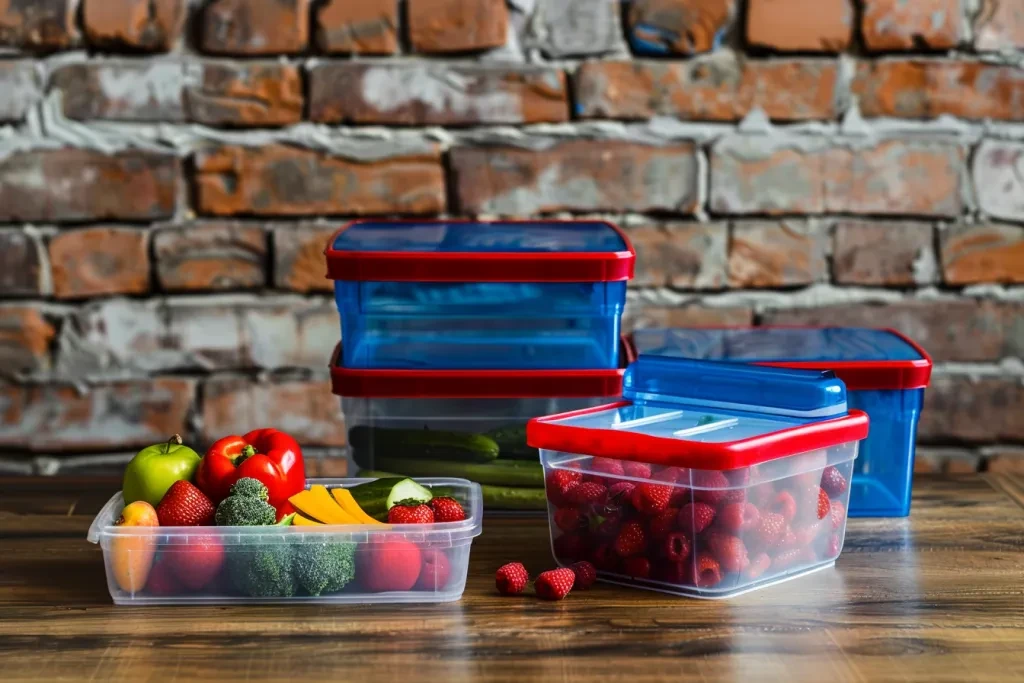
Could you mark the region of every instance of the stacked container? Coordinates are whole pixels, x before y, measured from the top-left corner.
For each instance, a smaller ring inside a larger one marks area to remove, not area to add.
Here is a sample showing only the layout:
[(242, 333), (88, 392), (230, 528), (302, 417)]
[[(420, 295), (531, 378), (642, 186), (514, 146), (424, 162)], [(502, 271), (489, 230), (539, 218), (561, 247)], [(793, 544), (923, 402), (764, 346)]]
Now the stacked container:
[(635, 254), (626, 236), (615, 226), (599, 221), (475, 222), (445, 221), (386, 222), (357, 221), (337, 231), (327, 249), (328, 277), (333, 279), (343, 335), (331, 367), (334, 392), (340, 396), (349, 432), (350, 454), (363, 473), (463, 477), (483, 484), (484, 504), (490, 509), (543, 509), (543, 478), (536, 451), (526, 446), (525, 425), (530, 417), (597, 405), (618, 397), (629, 351), (619, 337), (627, 282), (633, 275)]

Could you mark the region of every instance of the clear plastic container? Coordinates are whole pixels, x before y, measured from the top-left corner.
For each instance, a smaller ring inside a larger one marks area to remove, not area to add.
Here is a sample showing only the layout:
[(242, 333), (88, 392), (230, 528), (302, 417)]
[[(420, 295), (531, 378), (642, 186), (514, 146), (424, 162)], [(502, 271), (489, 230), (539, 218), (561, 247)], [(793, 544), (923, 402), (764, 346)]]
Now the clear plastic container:
[[(119, 605), (291, 603), (433, 603), (459, 600), (464, 590), (472, 540), (481, 533), (481, 493), (478, 485), (461, 479), (416, 479), (420, 484), (459, 500), (467, 513), (466, 521), (425, 525), (358, 525), (226, 527), (114, 527), (124, 505), (121, 493), (114, 495), (93, 521), (87, 539), (102, 548), (111, 598)], [(312, 479), (306, 485), (321, 484), (329, 488), (354, 486), (370, 479)], [(326, 556), (349, 568), (331, 572), (326, 580), (316, 571)], [(338, 577), (350, 578), (342, 588)]]
[(535, 419), (528, 424), (528, 444), (542, 449), (553, 556), (562, 566), (583, 559), (593, 562), (602, 581), (703, 598), (727, 598), (833, 565), (843, 546), (851, 474), (859, 443), (868, 433), (868, 418), (862, 411), (848, 411), (844, 384), (831, 373), (769, 368), (642, 356), (626, 371), (624, 401), (577, 412)]
[(370, 369), (616, 369), (619, 353), (621, 313), (625, 303), (626, 282), (633, 276), (635, 253), (627, 238), (615, 225), (600, 221), (465, 222), (443, 221), (386, 222), (363, 220), (348, 224), (333, 236), (326, 252), (329, 278), (335, 280), (335, 294), (343, 332), (344, 356), (348, 367)]
[(871, 431), (863, 444), (855, 466), (849, 513), (853, 517), (904, 517), (910, 513), (917, 426), (933, 363), (926, 352), (899, 332), (888, 329), (767, 327), (748, 329), (654, 329), (638, 331), (633, 336), (638, 351), (647, 354), (722, 361), (752, 363), (782, 367), (831, 370), (847, 385), (849, 406), (867, 412), (871, 421)]

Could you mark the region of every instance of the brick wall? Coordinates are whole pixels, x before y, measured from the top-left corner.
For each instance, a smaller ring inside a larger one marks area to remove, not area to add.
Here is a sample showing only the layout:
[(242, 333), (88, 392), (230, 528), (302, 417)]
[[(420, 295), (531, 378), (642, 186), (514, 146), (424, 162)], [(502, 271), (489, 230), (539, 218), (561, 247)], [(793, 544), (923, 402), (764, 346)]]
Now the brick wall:
[(8, 0), (0, 9), (0, 469), (51, 472), (118, 465), (132, 450), (178, 431), (199, 442), (271, 421), (328, 453), (344, 444), (343, 430), (324, 367), (339, 332), (320, 252), (331, 227), (352, 216), (609, 216), (628, 228), (641, 256), (628, 314), (628, 325), (835, 323), (897, 326), (925, 345), (938, 363), (921, 428), (922, 468), (1024, 469), (1024, 5), (996, 0), (637, 0), (361, 0)]

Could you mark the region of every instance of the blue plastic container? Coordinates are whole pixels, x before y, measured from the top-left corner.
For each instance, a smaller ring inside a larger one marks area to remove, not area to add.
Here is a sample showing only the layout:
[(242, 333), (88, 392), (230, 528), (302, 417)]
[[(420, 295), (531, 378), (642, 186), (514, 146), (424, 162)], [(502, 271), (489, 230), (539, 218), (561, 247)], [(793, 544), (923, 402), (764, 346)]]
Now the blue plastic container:
[(326, 251), (329, 278), (335, 280), (335, 293), (342, 326), (343, 353), (348, 368), (377, 369), (614, 369), (618, 366), (621, 314), (625, 303), (626, 283), (633, 276), (635, 253), (626, 236), (615, 225), (600, 221), (474, 222), (444, 221), (385, 222), (356, 220), (335, 233)]
[(930, 378), (932, 362), (928, 354), (913, 342), (894, 330), (854, 328), (800, 328), (767, 327), (748, 329), (652, 329), (634, 332), (634, 343), (638, 353), (760, 364), (794, 368), (833, 370), (847, 385), (850, 407), (866, 412), (870, 418), (870, 434), (863, 444), (854, 469), (849, 515), (860, 517), (905, 517), (910, 511), (917, 426), (925, 390)]

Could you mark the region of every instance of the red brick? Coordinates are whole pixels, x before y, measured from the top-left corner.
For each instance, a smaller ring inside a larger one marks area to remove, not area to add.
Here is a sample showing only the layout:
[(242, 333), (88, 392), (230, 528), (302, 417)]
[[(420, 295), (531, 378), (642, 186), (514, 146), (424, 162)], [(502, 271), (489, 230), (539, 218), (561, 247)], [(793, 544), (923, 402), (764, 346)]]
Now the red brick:
[(168, 51), (177, 41), (181, 34), (187, 11), (187, 0), (82, 0), (82, 15), (86, 38), (90, 43), (103, 47), (126, 47), (138, 50), (155, 51)]
[(178, 161), (171, 155), (144, 151), (130, 150), (108, 155), (96, 151), (66, 148), (62, 149), (45, 149), (16, 152), (0, 160), (0, 221), (9, 222), (81, 221), (110, 219), (149, 220), (169, 217), (174, 210), (178, 185)]
[(621, 7), (619, 0), (559, 0), (537, 3), (537, 10), (531, 20), (533, 25), (538, 27), (537, 33), (543, 38), (536, 42), (547, 57), (555, 59), (596, 55), (625, 50), (620, 19)]
[(1024, 311), (1024, 304), (1009, 302), (961, 300), (953, 301), (938, 300), (934, 301), (917, 300), (885, 305), (855, 304), (836, 305), (818, 308), (766, 311), (762, 317), (764, 324), (790, 324), (824, 326), (884, 327), (896, 328), (921, 345), (937, 362), (975, 362), (998, 361), (1004, 358), (1024, 356), (1024, 335), (1020, 335), (1020, 321)]
[(321, 152), (282, 145), (270, 145), (259, 148), (225, 147), (198, 154), (196, 160), (196, 193), (199, 212), (213, 215), (253, 214), (258, 215), (371, 214), (389, 213), (434, 214), (443, 211), (445, 206), (444, 178), (438, 149), (364, 161), (329, 155)]
[(49, 252), (53, 273), (53, 290), (57, 298), (74, 299), (113, 294), (139, 294), (149, 291), (149, 259), (146, 232), (140, 229), (126, 228), (89, 228), (62, 232), (50, 241)]
[(327, 279), (324, 252), (330, 238), (337, 229), (337, 226), (324, 227), (304, 226), (282, 226), (274, 230), (273, 237), (275, 262), (274, 267), (274, 283), (277, 288), (305, 293), (333, 291), (333, 282)]
[(982, 0), (981, 10), (976, 16), (974, 25), (975, 49), (998, 51), (1024, 48), (1024, 4), (1010, 0)]
[(863, 62), (859, 64), (851, 87), (859, 102), (862, 113), (868, 117), (883, 116), (910, 118), (934, 118), (944, 114), (970, 119), (1019, 120), (1024, 117), (1024, 72), (1014, 67), (976, 62), (956, 62), (940, 60), (883, 60), (875, 62)]
[(304, 452), (304, 461), (307, 478), (342, 478), (356, 476), (349, 463), (348, 459), (343, 457), (333, 457), (329, 455), (322, 457), (314, 457), (308, 450)]
[(979, 206), (982, 211), (993, 217), (1016, 221), (1024, 221), (1024, 175), (1021, 171), (1024, 160), (1024, 143), (996, 140), (983, 140), (974, 154), (972, 173)]
[(923, 49), (948, 49), (956, 47), (962, 38), (962, 13), (961, 0), (915, 0), (908, 2), (901, 0), (862, 0), (864, 6), (861, 23), (865, 46), (871, 51), (919, 51)]
[(730, 27), (736, 14), (736, 0), (633, 0), (628, 7), (629, 36), (634, 49), (642, 54), (656, 54), (669, 52), (688, 55), (710, 51), (719, 45), (724, 34)]
[(685, 305), (673, 307), (650, 306), (631, 303), (626, 309), (623, 319), (623, 329), (627, 332), (635, 329), (654, 328), (745, 326), (754, 325), (754, 315), (752, 309), (743, 307), (708, 308), (697, 305)]
[(890, 140), (874, 143), (852, 141), (848, 144), (829, 143), (819, 139), (780, 139), (764, 136), (741, 136), (722, 140), (713, 146), (710, 159), (711, 175), (710, 206), (713, 212), (724, 214), (852, 213), (956, 217), (964, 211), (965, 148), (953, 141), (920, 139)]
[(37, 308), (26, 305), (7, 305), (0, 306), (0, 376), (11, 375), (16, 373), (46, 370), (50, 368), (50, 345), (54, 338), (56, 331)]
[(197, 64), (189, 66), (173, 61), (155, 61), (121, 60), (117, 61), (68, 64), (55, 68), (50, 79), (51, 89), (60, 91), (65, 116), (76, 120), (99, 119), (156, 122), (160, 121), (181, 122), (186, 120), (182, 97), (184, 86), (201, 75)]
[(41, 91), (36, 76), (34, 62), (27, 60), (9, 60), (0, 62), (0, 92), (4, 93), (0, 101), (0, 122), (7, 121), (21, 121), (27, 113), (41, 98)]
[(306, 48), (309, 37), (309, 14), (310, 0), (214, 0), (202, 10), (200, 48), (204, 52), (216, 54), (269, 55), (281, 53), (291, 54), (301, 52)]
[(210, 443), (226, 434), (241, 433), (264, 426), (271, 425), (292, 435), (304, 446), (340, 447), (346, 444), (346, 432), (338, 398), (331, 393), (330, 381), (295, 381), (275, 383), (257, 383), (245, 378), (215, 378), (206, 382), (203, 388), (202, 437), (203, 443)]
[(966, 285), (980, 283), (1000, 283), (1015, 284), (1024, 283), (1024, 227), (994, 224), (971, 225), (952, 226), (940, 232), (940, 239), (943, 275), (946, 283), (952, 285)]
[(932, 227), (926, 223), (894, 222), (865, 222), (843, 221), (836, 225), (834, 238), (833, 261), (836, 282), (843, 284), (866, 285), (905, 286), (928, 284), (933, 281), (936, 268)]
[(16, 296), (36, 296), (46, 294), (47, 268), (44, 252), (41, 241), (35, 233), (12, 229), (0, 229), (0, 298)]
[(450, 65), (423, 63), (374, 64), (351, 62), (334, 62), (317, 65), (310, 70), (310, 118), (315, 121), (333, 123), (343, 122), (410, 125), (516, 124), (565, 121), (569, 117), (565, 74), (560, 70), (542, 66), (476, 65)]
[(505, 45), (508, 26), (508, 11), (504, 0), (407, 0), (407, 19), (410, 43), (415, 51), (429, 53), (446, 53), (479, 50)]
[(746, 28), (747, 39), (752, 45), (782, 51), (841, 52), (850, 45), (853, 31), (854, 11), (850, 0), (749, 0)]
[(778, 222), (762, 222), (737, 224), (733, 228), (729, 246), (728, 272), (730, 287), (782, 287), (807, 284), (826, 279), (827, 265), (825, 256), (827, 235), (821, 227), (815, 224), (793, 220)]
[(637, 252), (637, 272), (632, 284), (638, 286), (668, 286), (690, 289), (716, 289), (724, 287), (726, 254), (727, 228), (724, 224), (713, 224), (682, 223), (676, 224), (639, 226), (629, 228), (627, 232)]
[(154, 234), (154, 246), (157, 276), (162, 289), (176, 291), (203, 290), (231, 290), (257, 288), (265, 285), (267, 280), (268, 256), (267, 236), (260, 226), (229, 223), (201, 222), (187, 226), (162, 228)]
[(921, 441), (935, 443), (961, 442), (966, 443), (1024, 442), (1024, 420), (1019, 419), (1024, 413), (1024, 382), (1018, 377), (985, 377), (973, 378), (961, 375), (935, 375), (925, 393), (925, 400), (919, 423), (918, 436)]
[(838, 70), (836, 61), (818, 59), (755, 61), (738, 62), (732, 53), (722, 53), (705, 58), (683, 62), (623, 62), (595, 61), (582, 64), (575, 78), (577, 114), (584, 118), (646, 119), (655, 116), (671, 116), (684, 119), (733, 121), (743, 118), (755, 107), (762, 109), (770, 118), (783, 121), (830, 118), (837, 117), (836, 98)]
[(173, 434), (189, 435), (188, 417), (192, 407), (195, 384), (193, 380), (177, 378), (158, 378), (150, 380), (91, 386), (84, 393), (80, 388), (66, 385), (16, 386), (0, 387), (0, 446), (39, 452), (135, 449), (166, 441)]
[(654, 146), (622, 141), (594, 140), (571, 140), (536, 150), (508, 147), (464, 147), (450, 150), (450, 164), (454, 178), (454, 193), (463, 212), (513, 215), (558, 211), (659, 211), (690, 215), (697, 208), (698, 186), (698, 167), (695, 145), (688, 143)]
[(0, 0), (0, 47), (9, 47), (37, 51), (52, 51), (70, 47), (77, 38), (74, 15), (76, 4), (73, 0)]
[(316, 12), (316, 41), (321, 50), (332, 53), (377, 54), (393, 54), (398, 50), (398, 0), (328, 0)]
[(185, 106), (190, 120), (213, 126), (275, 126), (296, 123), (302, 119), (304, 103), (303, 89), (298, 67), (289, 65), (247, 62), (217, 62), (204, 64), (201, 84), (190, 85), (184, 90)]

